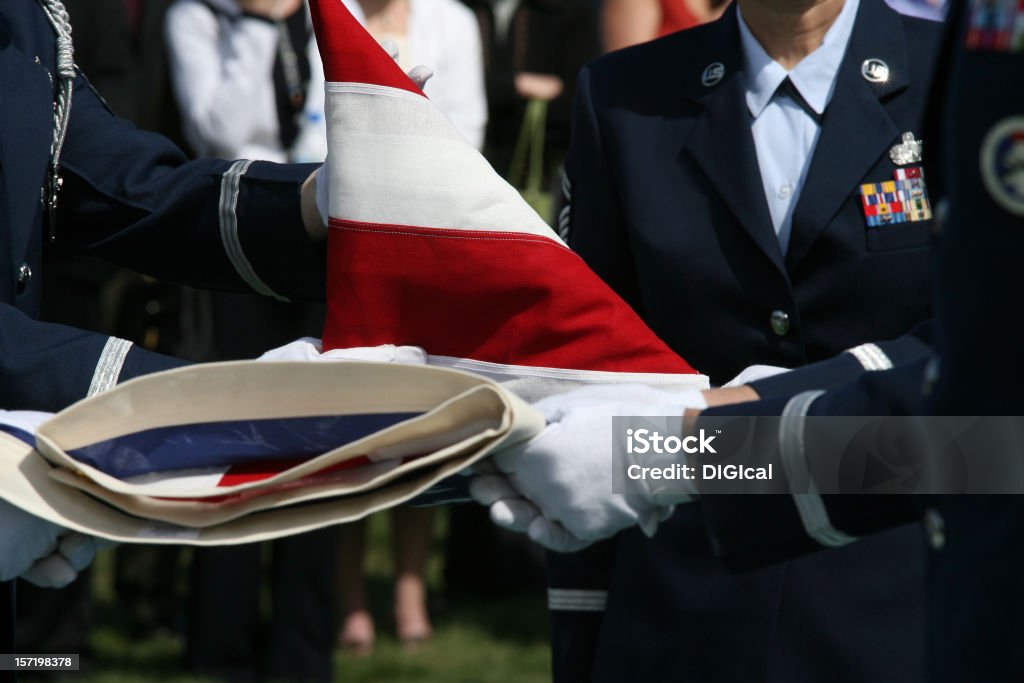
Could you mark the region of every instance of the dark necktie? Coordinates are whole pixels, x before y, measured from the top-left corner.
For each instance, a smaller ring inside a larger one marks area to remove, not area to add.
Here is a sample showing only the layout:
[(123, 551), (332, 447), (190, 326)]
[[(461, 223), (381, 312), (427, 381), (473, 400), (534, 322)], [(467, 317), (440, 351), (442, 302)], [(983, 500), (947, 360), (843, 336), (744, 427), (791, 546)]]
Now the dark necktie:
[(295, 141), (299, 131), (306, 93), (311, 74), (307, 51), (311, 37), (304, 7), (300, 7), (295, 13), (277, 24), (279, 31), (278, 53), (274, 63), (273, 74), (276, 106), (278, 115), (281, 143), (287, 150)]
[(779, 85), (775, 93), (774, 97), (787, 97), (797, 104), (806, 113), (820, 126), (824, 115), (817, 113), (800, 93), (788, 77)]

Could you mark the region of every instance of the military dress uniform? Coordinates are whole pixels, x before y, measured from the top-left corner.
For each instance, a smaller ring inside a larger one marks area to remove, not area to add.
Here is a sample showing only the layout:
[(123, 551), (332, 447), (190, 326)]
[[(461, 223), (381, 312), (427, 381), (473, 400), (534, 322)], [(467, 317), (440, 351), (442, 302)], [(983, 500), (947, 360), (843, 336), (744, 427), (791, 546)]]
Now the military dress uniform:
[[(856, 373), (850, 382), (831, 382), (823, 394), (814, 381), (816, 365), (806, 369), (783, 390), (763, 402), (711, 409), (709, 415), (843, 415), (933, 414), (938, 415), (1024, 415), (1024, 369), (1018, 361), (1024, 338), (1021, 327), (1009, 320), (1024, 304), (1016, 257), (1024, 244), (1024, 54), (1024, 10), (977, 0), (952, 7), (949, 32), (941, 63), (944, 82), (933, 107), (943, 148), (941, 178), (947, 189), (948, 210), (944, 212), (937, 249), (933, 349), (885, 371)], [(867, 505), (862, 496), (822, 496), (828, 525), (849, 541), (922, 515), (929, 549), (927, 649), (929, 681), (985, 680), (996, 683), (1024, 681), (1024, 583), (1024, 501), (1019, 495), (917, 497), (886, 496)], [(748, 499), (739, 510), (735, 495), (704, 500), (704, 518), (709, 537), (720, 557), (731, 564), (749, 567), (833, 545), (793, 509), (781, 515)]]
[[(50, 233), (58, 246), (85, 251), (153, 276), (200, 287), (256, 292), (279, 299), (323, 300), (324, 257), (305, 234), (301, 218), (299, 187), (315, 167), (214, 160), (187, 161), (183, 153), (164, 138), (138, 130), (115, 117), (81, 74), (71, 71), (69, 55), (58, 61), (55, 30), (41, 4), (30, 0), (8, 0), (0, 11), (0, 245), (0, 408), (54, 411), (132, 377), (180, 365), (181, 361), (147, 352), (123, 340), (35, 320), (40, 306), (41, 254), (43, 242)], [(70, 79), (73, 92), (57, 173), (50, 172), (55, 131), (55, 111), (65, 79)], [(0, 637), (12, 637), (13, 591), (9, 585), (0, 590)], [(58, 184), (56, 211), (50, 211), (51, 186)], [(13, 653), (13, 643), (0, 643), (0, 651)], [(60, 4), (49, 2), (51, 13)]]
[[(572, 194), (570, 244), (675, 351), (720, 384), (755, 362), (793, 368), (850, 350), (835, 371), (878, 363), (871, 340), (898, 338), (930, 317), (931, 195), (912, 217), (895, 204), (893, 195), (920, 175), (922, 123), (942, 26), (898, 15), (879, 0), (861, 0), (792, 219), (785, 249), (775, 233), (752, 131), (739, 21), (735, 4), (716, 22), (602, 57), (581, 72), (567, 172)], [(910, 526), (873, 537), (870, 542), (829, 555), (812, 556), (737, 577), (730, 576), (711, 552), (698, 505), (681, 506), (651, 540), (631, 529), (612, 543), (572, 556), (549, 556), (555, 674), (561, 680), (691, 680), (714, 681), (923, 680), (923, 608), (924, 547), (919, 529)], [(898, 557), (902, 560), (881, 570), (879, 557)], [(905, 339), (897, 347), (921, 343)]]
[(44, 205), (53, 128), (56, 75), (54, 33), (45, 15), (32, 0), (14, 0), (0, 9), (0, 77), (4, 86), (0, 99), (0, 171), (3, 175), (3, 233), (7, 247), (0, 268), (0, 403), (7, 409), (58, 410), (91, 392), (122, 379), (176, 365), (178, 361), (150, 354), (117, 340), (34, 321), (39, 305), (40, 252), (46, 232), (52, 231), (57, 245), (89, 252), (153, 276), (201, 287), (256, 292), (272, 297), (323, 300), (324, 264), (322, 253), (311, 245), (301, 223), (298, 188), (314, 167), (282, 166), (261, 162), (208, 160), (188, 162), (182, 152), (161, 137), (138, 130), (113, 116), (82, 75), (75, 75), (70, 120), (60, 162), (60, 187), (54, 226)]

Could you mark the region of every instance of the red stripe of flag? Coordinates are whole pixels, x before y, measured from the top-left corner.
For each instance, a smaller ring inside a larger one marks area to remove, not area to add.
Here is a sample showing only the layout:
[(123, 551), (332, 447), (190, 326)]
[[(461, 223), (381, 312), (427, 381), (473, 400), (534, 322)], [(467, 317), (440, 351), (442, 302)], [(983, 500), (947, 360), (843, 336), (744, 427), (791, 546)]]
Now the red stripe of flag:
[(448, 230), (369, 224), (332, 218), (328, 241), (328, 312), (323, 341), (325, 349), (390, 344), (420, 345), (432, 354), (505, 364), (597, 371), (693, 374), (694, 370), (651, 332), (631, 308), (603, 283), (577, 255), (555, 241), (527, 233)]

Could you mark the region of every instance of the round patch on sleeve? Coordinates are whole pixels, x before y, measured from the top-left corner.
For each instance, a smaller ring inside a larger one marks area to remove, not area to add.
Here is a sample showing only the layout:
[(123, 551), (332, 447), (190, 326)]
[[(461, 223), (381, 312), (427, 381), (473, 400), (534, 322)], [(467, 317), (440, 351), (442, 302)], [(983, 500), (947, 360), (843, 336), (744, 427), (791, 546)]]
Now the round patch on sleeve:
[(984, 185), (994, 200), (999, 206), (1013, 214), (1024, 217), (1024, 116), (1015, 116), (1000, 121), (987, 133), (981, 145), (980, 160), (980, 168)]

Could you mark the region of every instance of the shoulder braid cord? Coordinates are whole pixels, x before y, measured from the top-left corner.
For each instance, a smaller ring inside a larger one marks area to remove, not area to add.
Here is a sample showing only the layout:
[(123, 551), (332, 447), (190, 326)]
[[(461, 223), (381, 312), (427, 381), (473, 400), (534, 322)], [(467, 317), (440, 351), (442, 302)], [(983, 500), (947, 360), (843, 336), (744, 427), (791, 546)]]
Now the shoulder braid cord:
[(57, 94), (54, 106), (53, 136), (51, 146), (48, 185), (46, 189), (46, 205), (48, 212), (48, 235), (51, 242), (55, 240), (56, 216), (59, 191), (63, 181), (59, 174), (60, 168), (60, 157), (67, 133), (71, 110), (73, 82), (75, 77), (74, 52), (71, 35), (72, 31), (68, 12), (60, 0), (37, 0), (41, 8), (55, 31), (56, 37), (56, 68), (58, 81)]

